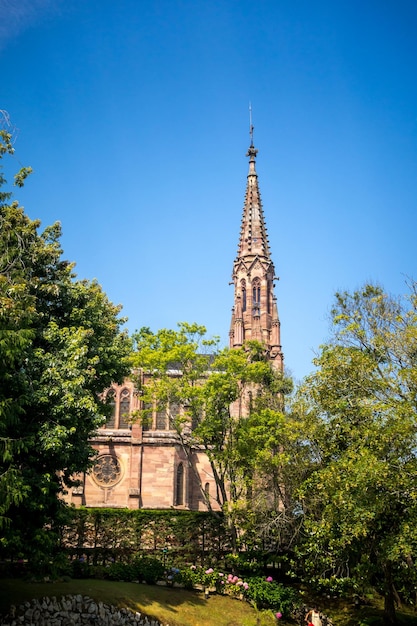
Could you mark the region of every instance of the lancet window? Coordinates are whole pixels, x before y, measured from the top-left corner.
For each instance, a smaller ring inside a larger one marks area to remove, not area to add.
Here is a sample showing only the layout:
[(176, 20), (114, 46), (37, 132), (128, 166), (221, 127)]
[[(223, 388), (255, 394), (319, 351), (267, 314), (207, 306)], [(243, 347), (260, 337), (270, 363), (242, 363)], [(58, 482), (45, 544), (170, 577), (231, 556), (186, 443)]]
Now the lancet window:
[(109, 409), (109, 414), (106, 421), (105, 427), (109, 429), (126, 429), (130, 428), (129, 420), (131, 413), (131, 405), (132, 401), (131, 396), (131, 389), (125, 387), (120, 390), (117, 388), (112, 388), (108, 390), (105, 396), (105, 401)]
[(166, 407), (163, 407), (159, 410), (157, 410), (156, 415), (156, 430), (165, 430), (167, 429), (167, 425), (168, 419)]
[(130, 406), (131, 403), (130, 398), (130, 393), (129, 389), (125, 388), (120, 393), (119, 416), (119, 428), (124, 429), (129, 428)]
[(110, 412), (107, 419), (106, 424), (106, 428), (115, 428), (116, 420), (116, 407), (117, 409), (116, 400), (116, 392), (114, 389), (110, 389), (107, 394), (106, 398), (106, 402), (110, 408)]
[(175, 491), (175, 505), (180, 506), (184, 504), (184, 468), (183, 463), (180, 463), (177, 468), (176, 472)]
[(260, 300), (261, 288), (260, 281), (257, 277), (253, 282), (252, 284), (253, 294), (252, 293), (253, 300), (253, 304), (260, 304)]
[(253, 314), (255, 315), (259, 315), (260, 311), (261, 291), (261, 284), (259, 278), (255, 278), (253, 282), (252, 283), (252, 302)]
[(148, 431), (152, 429), (153, 425), (153, 416), (152, 405), (149, 403), (143, 403), (142, 410), (143, 411), (142, 418), (142, 430), (144, 431)]

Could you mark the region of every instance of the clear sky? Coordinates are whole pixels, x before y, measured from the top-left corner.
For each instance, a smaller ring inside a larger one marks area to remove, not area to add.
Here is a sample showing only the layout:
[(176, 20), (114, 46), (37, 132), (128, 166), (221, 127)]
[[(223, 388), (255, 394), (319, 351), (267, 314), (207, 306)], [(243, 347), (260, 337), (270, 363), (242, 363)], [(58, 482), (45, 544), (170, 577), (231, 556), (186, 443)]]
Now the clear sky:
[(311, 359), (329, 332), (328, 314), (336, 290), (353, 290), (372, 279), (396, 295), (406, 291), (406, 278), (417, 278), (417, 1), (409, 0), (0, 0), (0, 50), (1, 68), (0, 109), (6, 110), (17, 129), (15, 165), (32, 165), (35, 174), (16, 195), (32, 218), (41, 218), (43, 227), (57, 220), (62, 221), (64, 257), (76, 263), (79, 278), (97, 278), (112, 301), (122, 304), (130, 332), (143, 326), (174, 328), (179, 321), (199, 322), (227, 343), (233, 292), (229, 284), (238, 241), (248, 166), (245, 154), (249, 144), (249, 101), (253, 108), (254, 142), (258, 150), (257, 169), (273, 259), (280, 280), (276, 285), (286, 366), (298, 380), (312, 370)]

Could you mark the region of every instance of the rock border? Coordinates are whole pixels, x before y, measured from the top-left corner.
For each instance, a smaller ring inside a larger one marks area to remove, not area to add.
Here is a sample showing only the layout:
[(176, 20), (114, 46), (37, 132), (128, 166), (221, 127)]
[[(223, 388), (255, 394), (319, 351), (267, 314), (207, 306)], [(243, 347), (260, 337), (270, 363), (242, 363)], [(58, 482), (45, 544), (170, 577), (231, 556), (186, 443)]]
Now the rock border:
[(90, 597), (79, 594), (63, 596), (59, 600), (54, 596), (28, 601), (18, 607), (12, 606), (8, 614), (0, 617), (0, 625), (5, 626), (93, 626), (162, 626), (158, 621), (137, 612), (96, 601)]

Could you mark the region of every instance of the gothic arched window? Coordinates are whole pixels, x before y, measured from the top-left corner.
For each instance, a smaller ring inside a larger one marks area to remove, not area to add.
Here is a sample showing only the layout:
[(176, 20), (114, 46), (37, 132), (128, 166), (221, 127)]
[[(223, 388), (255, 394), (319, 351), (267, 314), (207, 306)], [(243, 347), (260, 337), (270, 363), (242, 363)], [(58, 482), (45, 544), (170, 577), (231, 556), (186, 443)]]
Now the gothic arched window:
[(252, 311), (253, 315), (260, 315), (261, 288), (261, 286), (259, 278), (255, 278), (253, 282), (252, 283)]
[(143, 413), (142, 414), (142, 430), (144, 431), (148, 431), (152, 429), (153, 415), (152, 416), (153, 411), (152, 408), (153, 410), (152, 404), (148, 403), (143, 403), (142, 408)]
[(174, 403), (170, 403), (169, 408), (169, 416), (168, 429), (170, 430), (174, 430), (175, 428), (175, 422), (179, 416), (180, 414), (180, 407), (178, 404)]
[(156, 415), (156, 430), (166, 430), (167, 428), (167, 412), (166, 407), (163, 407), (159, 410), (157, 410)]
[(110, 412), (107, 418), (106, 423), (106, 428), (115, 428), (116, 414), (116, 392), (114, 389), (110, 389), (107, 394), (106, 398), (106, 402), (110, 407)]
[(176, 472), (175, 491), (175, 505), (180, 506), (184, 504), (184, 468), (183, 463), (180, 463), (177, 468)]
[(260, 304), (260, 300), (261, 288), (259, 279), (255, 279), (252, 284), (253, 291), (252, 296), (254, 306), (256, 303), (259, 307)]
[(129, 389), (125, 388), (120, 393), (119, 418), (119, 428), (123, 429), (129, 427), (130, 408), (130, 393)]

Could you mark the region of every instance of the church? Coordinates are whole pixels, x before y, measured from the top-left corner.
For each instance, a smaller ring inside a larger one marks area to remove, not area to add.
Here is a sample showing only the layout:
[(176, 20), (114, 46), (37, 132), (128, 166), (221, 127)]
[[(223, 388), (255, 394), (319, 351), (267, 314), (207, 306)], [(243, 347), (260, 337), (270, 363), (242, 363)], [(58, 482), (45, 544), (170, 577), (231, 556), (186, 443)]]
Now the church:
[[(127, 380), (121, 385), (114, 385), (106, 391), (106, 397), (112, 408), (112, 413), (104, 427), (99, 430), (91, 441), (98, 454), (95, 464), (91, 472), (79, 478), (82, 483), (67, 494), (66, 501), (76, 506), (139, 509), (169, 509), (207, 510), (207, 505), (195, 478), (196, 471), (206, 493), (215, 492), (215, 483), (209, 462), (204, 452), (198, 449), (194, 450), (192, 456), (194, 467), (192, 471), (179, 442), (176, 431), (170, 429), (168, 417), (164, 412), (153, 411), (152, 419), (145, 425), (138, 421), (129, 422), (133, 411), (143, 408), (131, 380)], [(237, 255), (233, 265), (234, 302), (229, 335), (231, 349), (241, 347), (247, 340), (257, 340), (264, 345), (273, 367), (283, 372), (283, 357), (280, 338), (280, 324), (276, 297), (274, 293), (275, 270), (271, 257), (256, 168), (257, 151), (253, 143), (253, 125), (250, 129), (249, 165)]]

